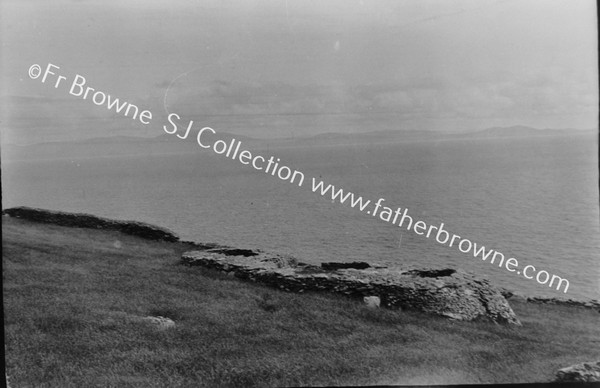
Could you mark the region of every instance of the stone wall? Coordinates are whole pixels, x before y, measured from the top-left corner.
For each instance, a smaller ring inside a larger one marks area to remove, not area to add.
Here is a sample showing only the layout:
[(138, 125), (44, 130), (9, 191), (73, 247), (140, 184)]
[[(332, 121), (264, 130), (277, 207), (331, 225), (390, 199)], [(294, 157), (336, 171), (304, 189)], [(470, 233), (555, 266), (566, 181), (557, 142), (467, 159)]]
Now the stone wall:
[(380, 298), (382, 306), (390, 308), (412, 309), (460, 320), (488, 319), (494, 322), (521, 325), (507, 301), (500, 292), (486, 280), (478, 279), (467, 273), (451, 269), (430, 269), (405, 272), (389, 270), (384, 268), (348, 269), (327, 270), (317, 266), (302, 264), (281, 256), (257, 251), (252, 254), (237, 255), (223, 253), (222, 250), (186, 251), (182, 256), (182, 263), (191, 266), (201, 266), (229, 273), (238, 278), (258, 282), (290, 292), (300, 292), (311, 291), (336, 293), (356, 298), (375, 296)]
[(168, 229), (144, 223), (133, 221), (125, 221), (113, 220), (82, 213), (72, 213), (25, 207), (16, 207), (3, 210), (2, 214), (17, 218), (43, 223), (48, 223), (62, 226), (98, 229), (113, 230), (143, 238), (153, 240), (161, 240), (171, 242), (175, 242), (179, 241), (179, 237), (174, 233)]

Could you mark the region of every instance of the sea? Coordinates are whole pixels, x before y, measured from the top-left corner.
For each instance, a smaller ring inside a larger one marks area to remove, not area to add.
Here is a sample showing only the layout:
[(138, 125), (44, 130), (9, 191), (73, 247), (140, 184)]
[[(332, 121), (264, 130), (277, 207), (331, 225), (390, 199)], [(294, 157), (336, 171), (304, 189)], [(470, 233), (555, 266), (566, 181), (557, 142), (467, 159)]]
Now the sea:
[[(74, 212), (83, 212), (111, 218), (142, 221), (166, 227), (178, 233), (182, 239), (256, 249), (292, 255), (300, 261), (317, 264), (328, 261), (360, 261), (401, 269), (424, 268), (459, 268), (490, 280), (493, 284), (525, 295), (583, 300), (600, 298), (600, 252), (598, 152), (597, 136), (574, 135), (545, 137), (452, 139), (371, 143), (362, 142), (292, 145), (265, 144), (250, 149), (252, 153), (280, 158), (280, 164), (302, 172), (306, 178), (301, 187), (204, 149), (182, 154), (121, 156), (50, 160), (2, 161), (2, 207), (27, 206)], [(385, 207), (406, 209), (411, 218), (436, 226), (443, 222), (446, 231), (517, 259), (522, 267), (530, 265), (569, 280), (568, 292), (559, 291), (449, 246), (390, 223), (312, 191), (312, 177), (374, 202), (383, 197)]]

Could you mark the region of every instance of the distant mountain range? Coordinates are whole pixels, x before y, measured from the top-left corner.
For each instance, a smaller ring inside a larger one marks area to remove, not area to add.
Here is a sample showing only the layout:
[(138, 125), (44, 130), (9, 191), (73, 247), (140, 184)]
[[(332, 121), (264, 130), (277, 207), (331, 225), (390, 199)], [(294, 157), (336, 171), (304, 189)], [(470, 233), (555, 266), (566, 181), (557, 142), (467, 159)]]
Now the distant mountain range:
[(586, 130), (570, 129), (538, 129), (525, 126), (513, 126), (511, 127), (494, 127), (479, 131), (470, 134), (470, 136), (483, 138), (522, 137), (545, 136), (552, 136), (569, 135), (586, 133), (587, 134), (597, 133), (597, 130), (591, 129)]
[[(423, 141), (463, 140), (567, 136), (596, 135), (598, 130), (556, 129), (546, 129), (542, 130), (524, 126), (514, 126), (512, 127), (494, 127), (479, 131), (460, 133), (449, 133), (429, 131), (398, 131), (390, 130), (359, 133), (325, 133), (307, 137), (276, 139), (259, 139), (223, 132), (208, 135), (206, 139), (221, 139), (227, 142), (234, 138), (249, 146), (256, 148), (270, 147), (319, 146), (328, 146), (350, 144), (368, 144)], [(41, 143), (23, 146), (8, 144), (2, 146), (2, 159), (6, 161), (14, 160), (69, 159), (142, 155), (156, 155), (198, 152), (195, 133), (184, 140), (173, 134), (164, 134), (154, 137), (112, 136), (73, 141)]]
[(313, 136), (306, 139), (322, 139), (327, 140), (344, 138), (371, 139), (383, 138), (387, 139), (392, 138), (415, 139), (441, 139), (494, 138), (517, 137), (548, 136), (554, 136), (580, 134), (589, 134), (597, 132), (595, 129), (579, 130), (581, 129), (540, 129), (524, 126), (514, 126), (510, 127), (493, 127), (482, 130), (457, 133), (451, 133), (420, 130), (422, 131), (411, 130), (407, 131), (389, 130), (349, 134), (341, 133), (326, 133)]

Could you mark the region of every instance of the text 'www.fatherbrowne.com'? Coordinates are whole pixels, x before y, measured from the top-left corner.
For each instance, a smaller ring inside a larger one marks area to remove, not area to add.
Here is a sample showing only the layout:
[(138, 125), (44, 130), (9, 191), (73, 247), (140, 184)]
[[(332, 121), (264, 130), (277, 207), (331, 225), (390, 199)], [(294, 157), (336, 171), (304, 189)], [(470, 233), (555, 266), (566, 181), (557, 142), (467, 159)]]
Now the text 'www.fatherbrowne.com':
[[(394, 210), (384, 205), (385, 199), (381, 198), (374, 203), (354, 194), (312, 177), (312, 192), (317, 193), (324, 197), (359, 210), (388, 223), (411, 230), (426, 238), (434, 238), (438, 243), (456, 248), (462, 253), (469, 254), (505, 269), (510, 272), (549, 287), (553, 287), (566, 293), (569, 287), (569, 280), (542, 270), (538, 270), (532, 265), (521, 266), (515, 257), (506, 258), (501, 252), (486, 248), (445, 230), (443, 222), (438, 226), (428, 225), (423, 221), (413, 219), (408, 213), (408, 208)], [(34, 80), (41, 78), (41, 83), (48, 83), (56, 89), (68, 89), (68, 93), (77, 98), (90, 101), (95, 105), (100, 106), (146, 125), (150, 124), (153, 119), (152, 111), (140, 110), (136, 105), (126, 102), (88, 85), (86, 78), (77, 73), (73, 78), (58, 73), (61, 67), (48, 63), (44, 70), (39, 64), (33, 64), (29, 69), (29, 77)], [(276, 156), (265, 157), (243, 148), (241, 141), (234, 139), (221, 139), (216, 131), (209, 127), (202, 127), (196, 134), (196, 142), (201, 149), (209, 150), (224, 157), (239, 161), (242, 164), (301, 187), (305, 182), (305, 175), (301, 171), (288, 167)], [(195, 127), (191, 119), (184, 128), (179, 126), (181, 118), (177, 113), (170, 113), (167, 118), (169, 124), (162, 127), (167, 134), (174, 134), (181, 139), (187, 139)]]
[(357, 209), (394, 225), (405, 228), (427, 238), (434, 238), (440, 244), (458, 248), (462, 253), (471, 254), (476, 258), (480, 258), (484, 261), (503, 267), (510, 272), (523, 276), (528, 279), (535, 279), (539, 284), (554, 287), (560, 291), (562, 287), (565, 294), (570, 286), (568, 280), (543, 270), (538, 271), (533, 265), (527, 265), (521, 268), (517, 259), (513, 257), (507, 259), (503, 253), (480, 245), (458, 235), (449, 233), (444, 227), (444, 222), (438, 226), (430, 225), (420, 220), (415, 221), (408, 213), (408, 209), (398, 207), (395, 211), (391, 208), (383, 205), (385, 199), (381, 198), (373, 204), (370, 200), (366, 200), (361, 196), (357, 196), (353, 193), (345, 191), (330, 184), (312, 178), (312, 192), (319, 192), (322, 196)]

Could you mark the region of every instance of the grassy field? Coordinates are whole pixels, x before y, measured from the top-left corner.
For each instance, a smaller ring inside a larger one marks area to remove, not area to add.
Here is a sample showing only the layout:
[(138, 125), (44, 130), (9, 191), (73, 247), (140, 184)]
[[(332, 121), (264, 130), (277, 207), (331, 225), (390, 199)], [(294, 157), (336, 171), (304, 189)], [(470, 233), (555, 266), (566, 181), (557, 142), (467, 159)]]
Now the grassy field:
[[(152, 242), (114, 232), (58, 227), (2, 217), (3, 270), (6, 365), (11, 387), (81, 387), (274, 386), (544, 382), (552, 380), (558, 368), (580, 362), (600, 359), (600, 313), (574, 307), (511, 303), (524, 327), (507, 327), (484, 322), (459, 322), (420, 313), (368, 308), (357, 302), (330, 295), (290, 294), (250, 283), (197, 267), (186, 267), (179, 264), (180, 253), (190, 248), (184, 244)], [(177, 327), (162, 331), (138, 319), (148, 315), (161, 315), (174, 319)]]

